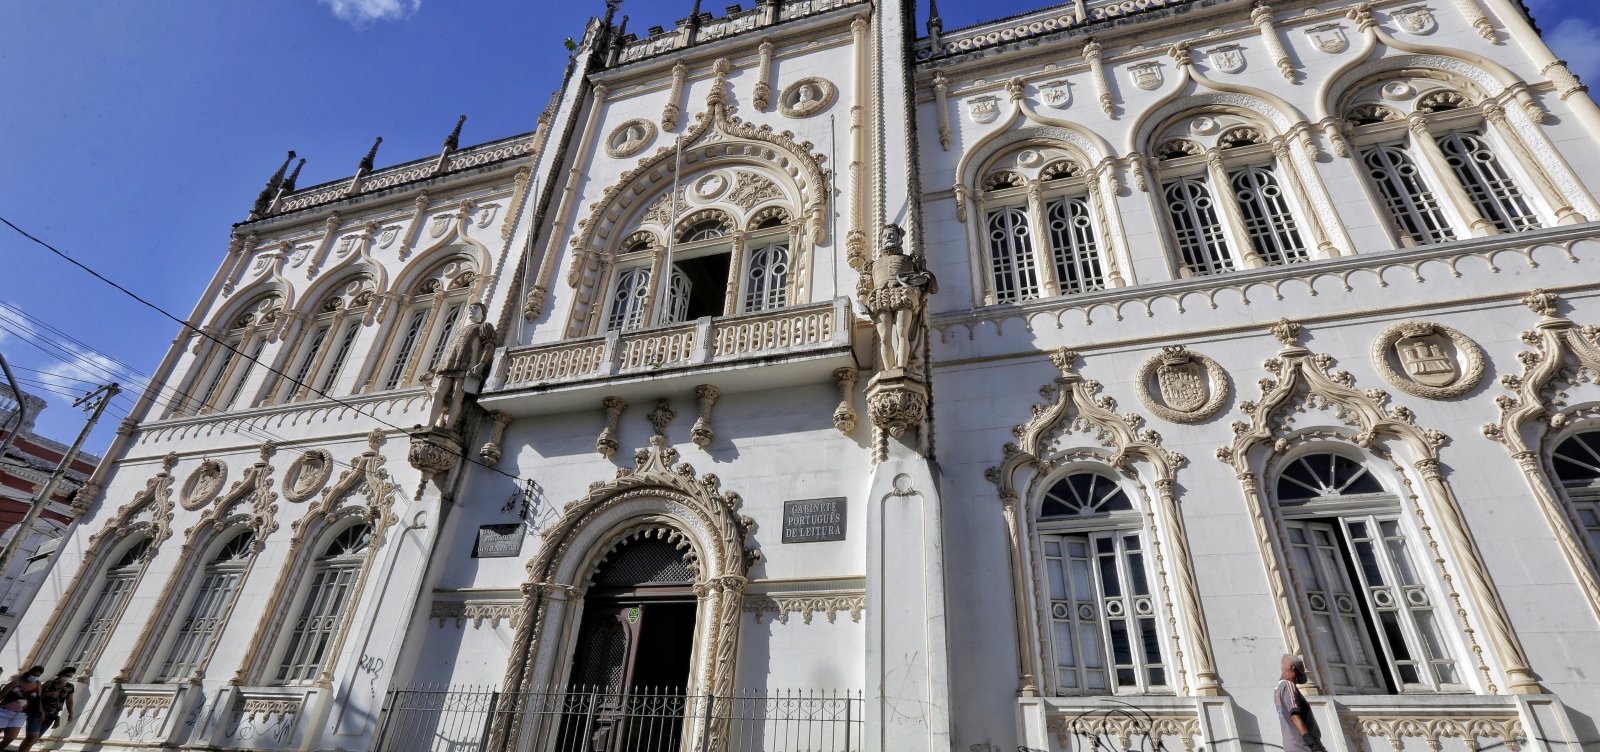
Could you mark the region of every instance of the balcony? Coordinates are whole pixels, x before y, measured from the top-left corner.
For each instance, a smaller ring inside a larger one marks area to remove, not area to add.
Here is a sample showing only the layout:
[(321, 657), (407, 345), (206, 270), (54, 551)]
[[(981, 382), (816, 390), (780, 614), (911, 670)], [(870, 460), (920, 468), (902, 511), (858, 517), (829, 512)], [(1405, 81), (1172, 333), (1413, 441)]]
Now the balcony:
[(833, 369), (854, 365), (853, 336), (854, 319), (847, 297), (824, 302), (749, 315), (702, 318), (690, 323), (528, 346), (502, 349), (497, 355), (491, 378), (478, 402), (485, 408), (520, 415), (555, 413), (595, 405), (603, 386), (604, 396), (645, 397), (673, 391), (687, 391), (702, 383), (713, 383), (725, 392), (775, 388), (828, 380)]

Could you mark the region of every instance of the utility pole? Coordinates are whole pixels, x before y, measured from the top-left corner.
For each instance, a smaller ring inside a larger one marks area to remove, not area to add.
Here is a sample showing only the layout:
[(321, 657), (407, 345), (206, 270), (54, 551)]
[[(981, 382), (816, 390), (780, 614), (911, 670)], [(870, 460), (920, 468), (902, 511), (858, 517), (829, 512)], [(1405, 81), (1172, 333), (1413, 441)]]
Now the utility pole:
[(0, 353), (0, 368), (8, 381), (17, 405), (15, 412), (16, 424), (13, 428), (9, 429), (4, 440), (0, 440), (0, 462), (4, 461), (5, 456), (13, 442), (15, 436), (26, 423), (26, 401), (23, 393), (18, 385), (4, 356)]
[(75, 441), (64, 455), (52, 474), (32, 501), (29, 510), (0, 555), (0, 578), (4, 577), (16, 553), (31, 534), (33, 526), (41, 513), (48, 505), (51, 497), (109, 402), (122, 390), (119, 384), (113, 383), (100, 387), (75, 401), (72, 406), (78, 407), (98, 398), (91, 415)]

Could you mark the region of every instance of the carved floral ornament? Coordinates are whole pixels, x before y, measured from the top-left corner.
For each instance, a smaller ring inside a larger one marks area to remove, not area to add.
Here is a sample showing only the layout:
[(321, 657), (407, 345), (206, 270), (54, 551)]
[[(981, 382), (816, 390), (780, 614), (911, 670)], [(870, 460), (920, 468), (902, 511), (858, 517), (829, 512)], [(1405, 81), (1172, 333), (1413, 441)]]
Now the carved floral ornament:
[(798, 81), (785, 88), (779, 97), (779, 110), (782, 115), (793, 118), (805, 118), (819, 114), (830, 106), (837, 96), (837, 87), (826, 79), (819, 77), (809, 77)]
[(205, 505), (215, 498), (224, 486), (227, 470), (226, 465), (219, 460), (205, 459), (190, 475), (185, 483), (180, 498), (180, 502), (184, 509), (192, 511)]
[(1221, 411), (1229, 390), (1229, 379), (1222, 367), (1209, 357), (1189, 350), (1181, 345), (1164, 347), (1161, 353), (1145, 361), (1137, 376), (1137, 393), (1143, 405), (1163, 420), (1185, 424), (1201, 422)]
[[(1285, 534), (1276, 505), (1267, 502), (1260, 469), (1265, 460), (1290, 452), (1300, 442), (1311, 440), (1344, 441), (1391, 458), (1390, 441), (1404, 449), (1424, 486), (1410, 495), (1411, 513), (1423, 519), (1429, 545), (1449, 554), (1452, 569), (1446, 570), (1444, 557), (1435, 561), (1471, 649), (1490, 695), (1500, 692), (1486, 656), (1494, 655), (1509, 681), (1508, 691), (1514, 694), (1542, 691), (1471, 533), (1453, 490), (1444, 476), (1438, 451), (1450, 438), (1440, 431), (1416, 426), (1415, 415), (1407, 406), (1389, 406), (1390, 394), (1380, 389), (1358, 390), (1353, 374), (1335, 369), (1333, 357), (1301, 346), (1302, 325), (1284, 318), (1269, 328), (1283, 347), (1262, 365), (1270, 376), (1260, 379), (1261, 397), (1239, 402), (1239, 410), (1249, 419), (1233, 422), (1234, 441), (1216, 451), (1216, 459), (1234, 468), (1251, 514), (1259, 547), (1269, 572), (1269, 583), (1289, 653), (1316, 656), (1304, 640), (1311, 626), (1299, 617), (1299, 594), (1291, 585), (1282, 544)], [(1309, 420), (1332, 419), (1337, 425), (1328, 430), (1296, 425), (1309, 414)], [(1391, 460), (1406, 485), (1411, 483), (1398, 459)], [(1477, 615), (1470, 615), (1465, 604), (1469, 600), (1477, 606)]]
[[(619, 468), (613, 481), (593, 483), (586, 495), (565, 505), (560, 518), (541, 532), (543, 542), (538, 555), (527, 564), (528, 580), (523, 586), (524, 598), (504, 685), (515, 692), (552, 679), (541, 674), (554, 670), (547, 654), (559, 647), (544, 643), (560, 636), (546, 633), (553, 621), (558, 629), (563, 619), (556, 617), (583, 593), (597, 543), (602, 552), (620, 539), (639, 534), (678, 536), (680, 548), (691, 552), (702, 617), (698, 633), (697, 663), (690, 671), (700, 693), (724, 694), (732, 690), (744, 584), (750, 568), (763, 558), (760, 550), (748, 540), (757, 527), (754, 519), (741, 513), (742, 500), (737, 493), (722, 490), (719, 479), (713, 474), (697, 475), (693, 466), (678, 461), (678, 454), (660, 434), (635, 453), (635, 468)], [(492, 748), (513, 748), (523, 729), (519, 713), (491, 728)]]
[(635, 155), (646, 148), (655, 139), (657, 132), (655, 124), (649, 120), (641, 118), (635, 118), (619, 125), (605, 140), (605, 150), (608, 156), (614, 158), (623, 158)]
[(1451, 327), (1428, 322), (1407, 321), (1392, 325), (1379, 334), (1373, 344), (1371, 358), (1375, 368), (1387, 381), (1408, 394), (1429, 399), (1449, 399), (1463, 395), (1475, 388), (1482, 378), (1485, 368), (1483, 352), (1475, 342)]
[(1101, 393), (1101, 385), (1076, 373), (1077, 352), (1062, 348), (1049, 356), (1061, 375), (1039, 390), (1048, 403), (1033, 405), (1031, 420), (1012, 429), (1018, 441), (1005, 444), (1001, 464), (986, 471), (986, 478), (997, 485), (1007, 522), (1012, 565), (1019, 573), (1013, 579), (1019, 655), (1023, 656), (1020, 683), (1026, 693), (1051, 693), (1052, 674), (1044, 646), (1051, 626), (1041, 604), (1047, 600), (1039, 590), (1045, 580), (1036, 544), (1035, 502), (1064, 469), (1079, 463), (1099, 464), (1139, 483), (1147, 513), (1168, 536), (1151, 536), (1161, 591), (1168, 594), (1162, 608), (1172, 617), (1167, 638), (1185, 660), (1175, 661), (1181, 694), (1216, 695), (1221, 691), (1182, 519), (1177, 506), (1175, 473), (1189, 462), (1184, 455), (1163, 449), (1159, 433), (1143, 428), (1144, 419), (1136, 414), (1117, 415), (1117, 401)]

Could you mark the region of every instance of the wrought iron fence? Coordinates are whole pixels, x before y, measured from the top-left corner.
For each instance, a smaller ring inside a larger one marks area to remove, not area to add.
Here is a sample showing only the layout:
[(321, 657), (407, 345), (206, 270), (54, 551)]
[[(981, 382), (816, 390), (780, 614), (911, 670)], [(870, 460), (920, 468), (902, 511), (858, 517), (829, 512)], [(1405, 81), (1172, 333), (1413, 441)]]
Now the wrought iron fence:
[(689, 695), (680, 688), (636, 688), (624, 693), (588, 687), (509, 693), (486, 687), (435, 687), (396, 688), (388, 693), (376, 746), (381, 752), (486, 752), (494, 722), (518, 717), (520, 728), (539, 739), (534, 748), (543, 752), (849, 752), (863, 748), (863, 697), (861, 691), (794, 691), (736, 692), (727, 696)]

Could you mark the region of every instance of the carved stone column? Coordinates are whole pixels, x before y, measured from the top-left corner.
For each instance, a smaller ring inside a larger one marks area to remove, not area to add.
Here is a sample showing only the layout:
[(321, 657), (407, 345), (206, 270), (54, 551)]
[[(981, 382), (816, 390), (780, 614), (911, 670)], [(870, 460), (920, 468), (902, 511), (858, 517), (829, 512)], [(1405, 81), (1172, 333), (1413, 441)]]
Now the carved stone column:
[(1286, 557), (1280, 555), (1276, 541), (1280, 539), (1274, 528), (1273, 516), (1267, 508), (1260, 493), (1258, 477), (1255, 473), (1245, 472), (1236, 475), (1244, 494), (1259, 548), (1268, 569), (1268, 581), (1287, 652), (1300, 657), (1317, 668), (1316, 672), (1308, 674), (1308, 681), (1302, 687), (1307, 694), (1320, 694), (1318, 679), (1326, 674), (1327, 669), (1320, 659), (1303, 641), (1297, 621), (1295, 604), (1291, 603), (1293, 584), (1286, 566)]
[(857, 417), (853, 402), (853, 394), (858, 378), (858, 370), (853, 367), (841, 367), (833, 371), (833, 376), (840, 390), (840, 403), (833, 414), (833, 421), (836, 429), (845, 434), (851, 433), (857, 425)]
[(1083, 49), (1082, 56), (1089, 64), (1097, 97), (1103, 111), (1109, 116), (1114, 116), (1115, 110), (1113, 99), (1111, 95), (1103, 62), (1103, 46), (1096, 40), (1090, 38)]
[(1479, 604), (1484, 629), (1507, 675), (1510, 685), (1507, 689), (1513, 694), (1539, 694), (1545, 691), (1540, 685), (1517, 635), (1509, 620), (1504, 603), (1490, 577), (1481, 553), (1470, 533), (1458, 501), (1449, 485), (1443, 479), (1439, 459), (1427, 458), (1415, 462), (1432, 497), (1437, 503), (1436, 511), (1442, 518), (1439, 525), (1450, 548), (1459, 564), (1463, 582)]
[(1449, 166), (1447, 159), (1429, 131), (1426, 120), (1416, 114), (1407, 121), (1412, 134), (1412, 143), (1438, 178), (1436, 183), (1442, 187), (1450, 202), (1465, 217), (1474, 238), (1499, 234), (1499, 230), (1479, 212)]
[(1213, 203), (1227, 219), (1225, 228), (1229, 244), (1235, 249), (1236, 256), (1242, 268), (1250, 269), (1264, 267), (1264, 262), (1257, 253), (1249, 236), (1244, 230), (1245, 224), (1219, 151), (1212, 149), (1206, 153), (1207, 176), (1211, 189)]
[(1193, 640), (1188, 647), (1196, 672), (1196, 695), (1215, 696), (1223, 694), (1199, 595), (1199, 588), (1193, 564), (1182, 514), (1179, 509), (1175, 491), (1176, 482), (1168, 477), (1156, 481), (1157, 498), (1163, 519), (1169, 527), (1171, 567), (1176, 574), (1174, 581), (1179, 613)]
[(497, 410), (489, 413), (492, 424), (491, 434), (489, 439), (479, 450), (480, 459), (487, 465), (492, 467), (498, 464), (502, 458), (503, 453), (502, 442), (505, 431), (512, 419), (511, 414)]

